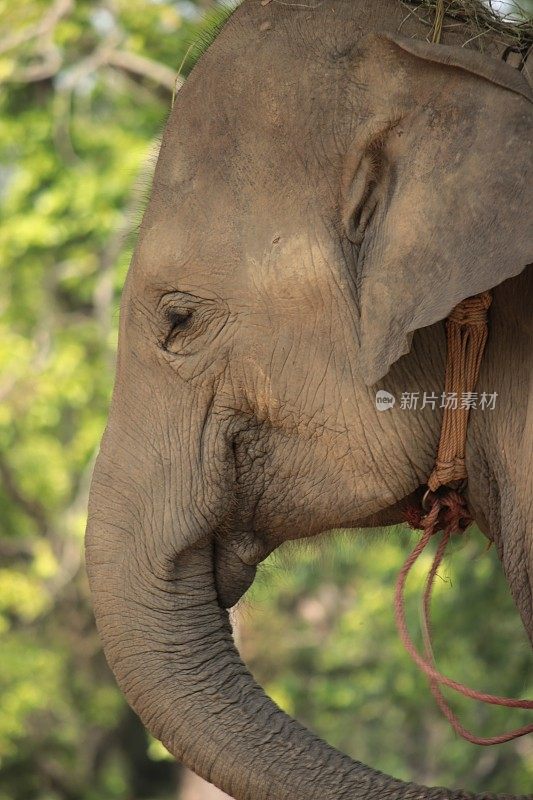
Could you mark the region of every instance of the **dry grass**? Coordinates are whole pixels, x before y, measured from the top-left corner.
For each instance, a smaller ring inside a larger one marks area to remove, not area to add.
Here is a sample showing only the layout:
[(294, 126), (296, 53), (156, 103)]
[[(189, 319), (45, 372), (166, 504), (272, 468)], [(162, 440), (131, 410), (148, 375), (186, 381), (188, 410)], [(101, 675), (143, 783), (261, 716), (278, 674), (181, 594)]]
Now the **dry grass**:
[(428, 27), (428, 39), (439, 42), (441, 31), (452, 30), (454, 20), (464, 26), (472, 40), (477, 40), (481, 50), (483, 47), (483, 39), (490, 37), (491, 41), (500, 43), (504, 48), (511, 48), (513, 52), (519, 52), (524, 60), (533, 45), (533, 19), (524, 12), (503, 17), (491, 8), (489, 4), (485, 4), (478, 0), (400, 0), (411, 13), (415, 13)]

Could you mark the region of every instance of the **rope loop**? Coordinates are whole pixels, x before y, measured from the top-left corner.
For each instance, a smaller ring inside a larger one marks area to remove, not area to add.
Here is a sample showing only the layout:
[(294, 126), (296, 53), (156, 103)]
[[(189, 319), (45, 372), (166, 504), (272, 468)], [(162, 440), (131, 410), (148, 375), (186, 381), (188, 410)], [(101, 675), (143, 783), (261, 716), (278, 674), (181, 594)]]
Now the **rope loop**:
[[(490, 704), (514, 708), (533, 709), (533, 700), (507, 698), (476, 691), (442, 674), (436, 667), (431, 639), (430, 605), (434, 581), (452, 535), (464, 532), (473, 521), (464, 497), (457, 491), (448, 487), (443, 487), (434, 493), (430, 489), (426, 494), (426, 512), (420, 507), (407, 509), (405, 516), (410, 526), (422, 530), (422, 536), (407, 559), (398, 577), (395, 594), (395, 613), (396, 623), (403, 645), (413, 660), (427, 677), (431, 691), (439, 707), (456, 732), (471, 743), (479, 745), (491, 745), (503, 743), (533, 732), (533, 724), (526, 725), (498, 736), (490, 737), (480, 737), (472, 733), (463, 726), (446, 701), (440, 687), (445, 686), (469, 698)], [(432, 539), (441, 530), (442, 534), (426, 581), (423, 598), (422, 619), (424, 655), (419, 652), (412, 640), (407, 626), (405, 610), (405, 585), (411, 569)]]

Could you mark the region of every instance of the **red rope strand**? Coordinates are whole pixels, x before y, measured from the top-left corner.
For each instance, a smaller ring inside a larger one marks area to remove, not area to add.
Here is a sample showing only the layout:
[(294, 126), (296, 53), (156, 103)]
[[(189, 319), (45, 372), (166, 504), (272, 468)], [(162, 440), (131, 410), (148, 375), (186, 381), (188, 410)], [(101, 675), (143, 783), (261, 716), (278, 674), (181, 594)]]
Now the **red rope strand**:
[[(436, 667), (431, 642), (430, 604), (435, 578), (452, 534), (464, 532), (472, 520), (462, 496), (448, 487), (438, 495), (429, 493), (430, 509), (424, 516), (418, 509), (411, 509), (405, 514), (412, 527), (423, 529), (423, 535), (407, 559), (398, 576), (395, 595), (395, 615), (397, 628), (405, 648), (413, 660), (426, 675), (433, 695), (440, 709), (457, 733), (472, 743), (480, 745), (500, 744), (533, 732), (533, 724), (525, 725), (507, 733), (492, 737), (479, 737), (464, 728), (448, 704), (440, 690), (440, 686), (446, 686), (469, 698), (490, 704), (512, 708), (533, 709), (533, 700), (507, 698), (474, 690), (442, 674)], [(412, 640), (407, 626), (405, 610), (405, 587), (408, 576), (413, 566), (428, 545), (432, 536), (442, 529), (443, 533), (426, 580), (423, 598), (423, 621), (424, 657), (420, 654)]]

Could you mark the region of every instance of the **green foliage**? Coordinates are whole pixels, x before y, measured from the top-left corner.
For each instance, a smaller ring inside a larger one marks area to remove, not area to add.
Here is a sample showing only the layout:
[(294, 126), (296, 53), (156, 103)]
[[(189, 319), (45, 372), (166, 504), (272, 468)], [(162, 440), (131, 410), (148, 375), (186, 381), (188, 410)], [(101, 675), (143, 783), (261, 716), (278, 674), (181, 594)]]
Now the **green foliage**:
[[(82, 561), (87, 492), (93, 459), (104, 427), (112, 382), (119, 296), (130, 254), (129, 240), (139, 216), (159, 134), (168, 114), (177, 68), (186, 76), (226, 14), (215, 11), (202, 23), (195, 3), (178, 0), (0, 0), (0, 377), (0, 696), (0, 800), (106, 800), (174, 796), (178, 772), (159, 744), (150, 740), (123, 700), (105, 664), (93, 624)], [(390, 607), (392, 584), (405, 550), (405, 538), (389, 536), (364, 549), (359, 538), (314, 554), (290, 549), (286, 559), (273, 557), (252, 597), (254, 623), (243, 622), (244, 647), (256, 673), (279, 703), (341, 748), (399, 776), (520, 791), (530, 788), (533, 768), (531, 746), (523, 742), (485, 754), (455, 739), (435, 710), (422, 679), (408, 663), (394, 632)], [(443, 667), (474, 684), (513, 694), (523, 693), (526, 650), (495, 559), (474, 559), (469, 544), (450, 563), (457, 589), (450, 598), (443, 588), (436, 598), (436, 628), (447, 633), (438, 644)], [(474, 728), (505, 725), (498, 716), (458, 701), (457, 707)]]

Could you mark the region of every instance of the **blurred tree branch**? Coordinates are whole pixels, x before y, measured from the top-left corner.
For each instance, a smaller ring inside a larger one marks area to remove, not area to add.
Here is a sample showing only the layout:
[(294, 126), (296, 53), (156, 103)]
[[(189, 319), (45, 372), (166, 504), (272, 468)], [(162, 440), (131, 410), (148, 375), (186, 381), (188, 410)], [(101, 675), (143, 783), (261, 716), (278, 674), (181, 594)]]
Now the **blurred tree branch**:
[(117, 49), (109, 51), (107, 63), (111, 66), (147, 78), (153, 82), (167, 89), (172, 93), (175, 86), (177, 77), (175, 71), (158, 62), (132, 52)]
[(56, 25), (73, 9), (73, 0), (58, 0), (48, 14), (37, 24), (10, 35), (0, 42), (0, 54), (14, 50), (29, 42), (34, 42), (33, 53), (34, 62), (24, 66), (17, 66), (4, 80), (14, 83), (29, 83), (41, 81), (57, 76), (60, 72), (64, 72), (60, 84), (63, 91), (73, 90), (86, 77), (102, 67), (112, 67), (146, 79), (172, 93), (180, 83), (175, 71), (164, 64), (141, 54), (120, 47), (125, 37), (116, 24), (103, 42), (86, 56), (74, 64), (66, 65), (63, 54), (54, 42)]
[(56, 0), (51, 9), (43, 17), (38, 23), (11, 34), (0, 40), (0, 54), (8, 52), (33, 39), (43, 39), (47, 40), (51, 37), (59, 21), (73, 9), (74, 5), (73, 0)]

